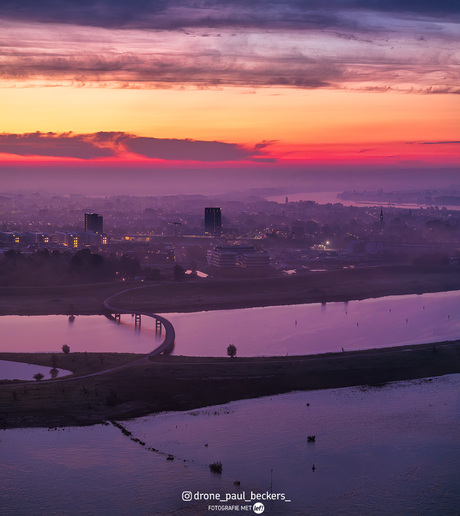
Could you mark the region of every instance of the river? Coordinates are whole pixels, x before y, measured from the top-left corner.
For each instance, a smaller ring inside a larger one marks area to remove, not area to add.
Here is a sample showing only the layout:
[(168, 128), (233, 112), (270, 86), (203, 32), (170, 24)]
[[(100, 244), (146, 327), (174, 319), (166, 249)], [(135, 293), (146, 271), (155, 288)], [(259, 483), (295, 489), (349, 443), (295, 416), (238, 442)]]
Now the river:
[[(195, 499), (200, 496), (242, 496), (250, 502), (228, 502), (225, 506), (250, 506), (253, 514), (251, 497), (276, 493), (288, 500), (264, 501), (265, 514), (282, 516), (291, 515), (456, 515), (460, 506), (460, 374), (437, 378), (395, 383), (379, 388), (362, 387), (293, 393), (237, 402), (185, 412), (158, 414), (122, 423), (141, 443), (133, 441), (113, 425), (52, 430), (42, 429), (14, 429), (0, 432), (0, 508), (2, 516), (31, 515), (215, 515), (223, 512), (207, 508), (221, 503)], [(212, 473), (207, 465), (220, 460), (223, 466), (221, 474)], [(316, 442), (308, 442), (307, 436), (314, 434)], [(189, 493), (193, 501), (182, 501)], [(224, 512), (241, 515), (241, 510)], [(166, 460), (170, 453), (175, 460)]]
[[(366, 349), (456, 339), (460, 337), (460, 291), (417, 295), (393, 296), (345, 303), (310, 304), (190, 313), (161, 314), (173, 323), (176, 333), (175, 355), (225, 356), (227, 346), (232, 343), (236, 346), (238, 356), (264, 356), (295, 355), (341, 351), (342, 347), (346, 350)], [(162, 342), (162, 337), (155, 334), (155, 320), (146, 317), (142, 319), (141, 332), (136, 329), (131, 315), (122, 315), (122, 324), (118, 324), (102, 316), (77, 316), (72, 324), (65, 316), (0, 316), (0, 330), (2, 337), (0, 351), (45, 352), (60, 352), (63, 344), (69, 344), (71, 351), (147, 353)]]
[(297, 192), (289, 194), (281, 194), (266, 196), (267, 200), (284, 204), (287, 196), (289, 202), (309, 201), (313, 201), (319, 204), (334, 204), (339, 203), (345, 206), (368, 207), (374, 207), (378, 208), (383, 207), (407, 209), (424, 209), (433, 210), (444, 209), (458, 211), (460, 207), (459, 205), (428, 204), (404, 203), (362, 200), (358, 201), (354, 201), (350, 199), (341, 199), (337, 197), (340, 192), (334, 191), (324, 191), (320, 192)]
[[(131, 439), (113, 425), (58, 429), (15, 429), (0, 431), (0, 514), (10, 516), (35, 514), (60, 515), (221, 515), (223, 506), (240, 509), (224, 511), (229, 514), (252, 513), (257, 497), (263, 498), (264, 514), (279, 515), (455, 515), (460, 507), (460, 374), (436, 378), (394, 383), (378, 388), (362, 387), (291, 393), (183, 412), (162, 413), (121, 423), (133, 434)], [(240, 355), (282, 355), (371, 348), (458, 338), (460, 316), (459, 291), (409, 296), (396, 296), (345, 303), (316, 304), (165, 315), (176, 326), (176, 353), (187, 355), (225, 355), (227, 345), (234, 342)], [(10, 316), (0, 318), (1, 351), (59, 351), (65, 342), (74, 351), (120, 351), (147, 352), (162, 341), (155, 333), (153, 320), (143, 319), (141, 331), (135, 329), (133, 319), (127, 314), (120, 325), (101, 316), (76, 317), (73, 323), (63, 316), (24, 317)], [(211, 473), (208, 465), (219, 460), (223, 464), (222, 474)], [(218, 494), (229, 502), (215, 501)], [(308, 435), (315, 435), (315, 442), (308, 442)], [(277, 500), (266, 500), (275, 493)]]

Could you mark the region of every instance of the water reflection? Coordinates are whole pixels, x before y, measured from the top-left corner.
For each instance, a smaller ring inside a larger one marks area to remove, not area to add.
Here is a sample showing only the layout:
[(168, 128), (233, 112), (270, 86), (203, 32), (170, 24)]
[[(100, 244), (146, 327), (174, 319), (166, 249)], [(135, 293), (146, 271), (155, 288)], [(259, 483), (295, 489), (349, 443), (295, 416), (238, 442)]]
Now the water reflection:
[(0, 351), (9, 352), (61, 352), (62, 345), (66, 344), (70, 347), (70, 351), (147, 353), (162, 343), (162, 336), (155, 329), (155, 320), (143, 316), (141, 327), (135, 325), (135, 320), (129, 315), (122, 315), (119, 324), (103, 316), (76, 316), (74, 322), (69, 322), (67, 316), (6, 316), (0, 317), (0, 328), (2, 335), (2, 340), (0, 344)]
[[(343, 303), (312, 304), (190, 313), (162, 314), (173, 323), (176, 333), (175, 355), (225, 356), (228, 344), (235, 343), (238, 356), (294, 355), (354, 350), (441, 341), (460, 338), (460, 291), (442, 293), (388, 297)], [(71, 351), (118, 352), (148, 353), (163, 341), (154, 319), (143, 317), (140, 325), (129, 314), (121, 316), (120, 325), (102, 316), (77, 316), (74, 323), (68, 324), (66, 316), (4, 316), (0, 318), (1, 342), (0, 351), (60, 352), (63, 344), (70, 345)]]
[(234, 343), (238, 350), (238, 356), (287, 355), (306, 354), (364, 349), (433, 342), (460, 338), (460, 292), (450, 292), (419, 295), (395, 296), (344, 303), (311, 304), (248, 309), (204, 312), (189, 314), (164, 314), (176, 328), (176, 354), (211, 356), (224, 356), (229, 343)]

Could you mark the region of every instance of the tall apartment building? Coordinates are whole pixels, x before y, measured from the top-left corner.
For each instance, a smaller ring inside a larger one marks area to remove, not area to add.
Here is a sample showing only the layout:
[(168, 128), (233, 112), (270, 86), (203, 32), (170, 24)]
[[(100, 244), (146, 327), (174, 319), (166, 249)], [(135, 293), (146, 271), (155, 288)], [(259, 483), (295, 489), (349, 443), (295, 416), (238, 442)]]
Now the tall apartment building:
[(104, 233), (103, 232), (103, 217), (95, 213), (85, 213), (84, 228), (85, 232), (92, 232), (100, 234)]
[(220, 235), (221, 231), (221, 207), (206, 207), (205, 210), (205, 233), (209, 234)]

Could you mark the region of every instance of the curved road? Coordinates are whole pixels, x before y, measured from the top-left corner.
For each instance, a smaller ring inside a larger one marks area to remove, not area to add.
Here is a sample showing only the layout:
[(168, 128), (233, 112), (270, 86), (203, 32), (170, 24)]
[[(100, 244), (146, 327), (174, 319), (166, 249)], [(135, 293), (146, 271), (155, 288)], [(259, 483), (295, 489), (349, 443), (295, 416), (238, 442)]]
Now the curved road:
[[(137, 287), (118, 292), (106, 299), (103, 303), (104, 308), (111, 313), (138, 314), (153, 318), (161, 322), (165, 329), (165, 339), (159, 346), (146, 355), (138, 359), (136, 362), (145, 360), (158, 355), (173, 348), (175, 340), (175, 331), (171, 322), (163, 317), (153, 313), (136, 311), (137, 310), (125, 310), (114, 306), (109, 303), (112, 299), (123, 293), (148, 287)], [(54, 379), (47, 379), (45, 383), (60, 382), (67, 382), (100, 375), (117, 370), (122, 369), (132, 364), (134, 362), (129, 362), (111, 368), (84, 375), (75, 375), (73, 372), (72, 375)], [(20, 385), (30, 383), (30, 381), (15, 384)]]
[(127, 292), (128, 292), (148, 287), (135, 287), (130, 289), (124, 290), (113, 295), (106, 299), (103, 303), (104, 308), (111, 313), (123, 314), (133, 314), (142, 315), (153, 318), (161, 322), (165, 329), (165, 339), (161, 344), (147, 355), (150, 358), (158, 355), (173, 348), (175, 340), (175, 331), (171, 322), (163, 317), (153, 313), (136, 311), (137, 310), (126, 310), (113, 306), (110, 302), (116, 297)]

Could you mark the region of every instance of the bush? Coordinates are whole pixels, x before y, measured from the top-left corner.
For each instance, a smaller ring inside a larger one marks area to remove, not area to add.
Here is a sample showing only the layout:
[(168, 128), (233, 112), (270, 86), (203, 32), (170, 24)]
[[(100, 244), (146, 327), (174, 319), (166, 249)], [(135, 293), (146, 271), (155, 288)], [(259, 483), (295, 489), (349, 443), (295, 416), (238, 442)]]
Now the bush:
[(38, 374), (33, 375), (33, 378), (37, 381), (41, 381), (44, 377), (45, 376), (41, 373), (36, 373)]
[(52, 354), (51, 357), (51, 365), (53, 369), (57, 368), (58, 360), (57, 356), (54, 354)]
[(185, 270), (181, 265), (177, 264), (176, 264), (173, 269), (174, 279), (176, 281), (183, 281), (185, 278)]
[(70, 347), (66, 344), (65, 343), (62, 347), (62, 350), (65, 354), (69, 354), (70, 352)]
[(414, 265), (419, 266), (445, 266), (449, 264), (449, 258), (447, 254), (441, 253), (429, 253), (421, 255), (414, 257), (413, 261)]
[(117, 394), (115, 390), (113, 389), (111, 389), (108, 396), (106, 398), (106, 405), (109, 406), (114, 406), (118, 404), (119, 402)]
[(217, 461), (209, 465), (210, 470), (214, 473), (222, 474), (222, 463), (219, 461)]

